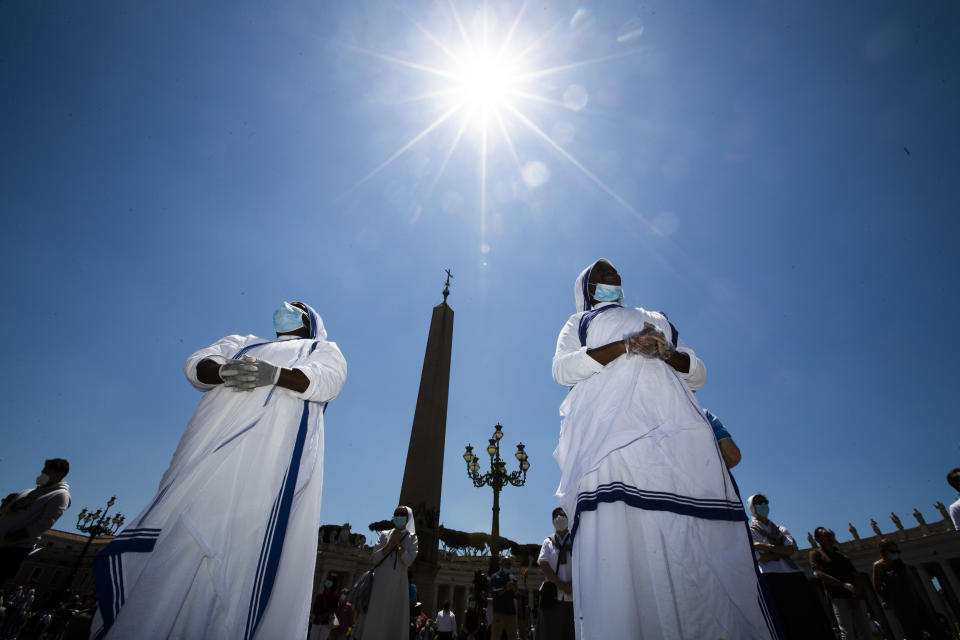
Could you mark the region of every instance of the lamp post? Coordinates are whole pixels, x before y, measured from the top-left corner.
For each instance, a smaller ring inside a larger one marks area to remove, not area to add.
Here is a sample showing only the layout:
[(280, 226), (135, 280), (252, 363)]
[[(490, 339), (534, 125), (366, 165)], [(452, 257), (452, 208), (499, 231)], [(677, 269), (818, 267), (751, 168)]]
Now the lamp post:
[(91, 544), (96, 537), (103, 535), (114, 535), (126, 519), (122, 514), (116, 513), (112, 518), (107, 515), (109, 510), (114, 504), (117, 497), (113, 496), (107, 503), (106, 509), (99, 509), (95, 512), (88, 512), (85, 507), (78, 516), (76, 529), (89, 535), (88, 539), (70, 573), (63, 583), (62, 589), (66, 590), (75, 576)]
[(494, 493), (492, 512), (492, 530), (490, 570), (492, 573), (496, 568), (500, 548), (499, 541), (499, 495), (502, 488), (508, 485), (521, 486), (525, 485), (526, 475), (530, 467), (528, 456), (525, 451), (523, 443), (518, 444), (515, 456), (519, 462), (519, 470), (508, 473), (506, 469), (506, 462), (500, 458), (500, 441), (504, 436), (502, 426), (498, 423), (486, 449), (490, 457), (490, 471), (481, 474), (478, 458), (473, 452), (473, 448), (469, 443), (463, 456), (466, 463), (468, 476), (476, 487), (491, 486)]

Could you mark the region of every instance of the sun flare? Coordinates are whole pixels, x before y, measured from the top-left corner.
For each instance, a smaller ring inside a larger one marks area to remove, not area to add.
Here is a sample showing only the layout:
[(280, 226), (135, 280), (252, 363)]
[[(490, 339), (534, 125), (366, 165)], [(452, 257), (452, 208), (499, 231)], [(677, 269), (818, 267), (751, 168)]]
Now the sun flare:
[(466, 53), (459, 64), (454, 65), (451, 69), (454, 102), (470, 109), (479, 109), (483, 110), (496, 109), (506, 106), (520, 83), (521, 74), (517, 63), (508, 56), (483, 51)]
[[(643, 216), (566, 148), (566, 143), (554, 138), (538, 121), (543, 108), (582, 112), (588, 104), (588, 91), (580, 84), (559, 79), (581, 68), (636, 54), (640, 50), (633, 47), (603, 56), (544, 66), (552, 51), (548, 39), (562, 29), (563, 19), (536, 35), (520, 27), (526, 3), (508, 20), (491, 19), (486, 6), (465, 22), (453, 2), (448, 2), (452, 28), (436, 32), (408, 14), (404, 14), (418, 33), (419, 40), (435, 48), (435, 53), (412, 58), (355, 46), (356, 51), (422, 74), (424, 91), (399, 103), (421, 103), (424, 109), (437, 113), (433, 121), (411, 137), (352, 187), (351, 191), (366, 182), (426, 138), (444, 130), (450, 141), (436, 165), (435, 173), (422, 194), (415, 218), (419, 218), (422, 202), (429, 200), (456, 149), (467, 138), (476, 143), (479, 154), (479, 209), (481, 254), (491, 251), (487, 238), (487, 189), (490, 151), (497, 149), (506, 149), (523, 184), (530, 188), (541, 188), (550, 180), (550, 170), (544, 162), (527, 157), (529, 144), (522, 150), (514, 144), (514, 137), (526, 133), (528, 138), (539, 140), (627, 210), (645, 223)], [(579, 10), (569, 22), (574, 28), (583, 10)], [(641, 32), (634, 28), (625, 40), (630, 40)]]

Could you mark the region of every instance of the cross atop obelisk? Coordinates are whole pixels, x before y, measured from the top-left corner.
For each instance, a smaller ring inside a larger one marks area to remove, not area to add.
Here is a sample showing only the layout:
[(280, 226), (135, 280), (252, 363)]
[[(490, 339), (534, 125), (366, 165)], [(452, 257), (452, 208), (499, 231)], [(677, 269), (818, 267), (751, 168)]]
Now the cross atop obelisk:
[(450, 293), (449, 287), (450, 283), (450, 279), (454, 276), (449, 269), (445, 269), (447, 276), (443, 292), (442, 293), (445, 304), (446, 300)]
[(419, 544), (418, 557), (410, 569), (426, 610), (435, 611), (434, 588), (438, 567), (439, 521), (448, 393), (454, 312), (446, 303), (452, 272), (446, 268), (447, 277), (443, 291), (443, 301), (433, 309), (414, 418), (409, 443), (399, 503), (413, 508)]

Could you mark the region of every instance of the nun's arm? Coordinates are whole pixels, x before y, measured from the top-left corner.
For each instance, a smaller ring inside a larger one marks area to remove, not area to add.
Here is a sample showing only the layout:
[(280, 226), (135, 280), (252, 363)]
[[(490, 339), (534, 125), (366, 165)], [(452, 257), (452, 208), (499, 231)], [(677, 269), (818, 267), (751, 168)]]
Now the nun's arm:
[(587, 350), (587, 354), (598, 363), (602, 365), (606, 365), (622, 355), (626, 354), (626, 344), (622, 339), (603, 346)]
[[(310, 381), (306, 375), (301, 371), (294, 369), (282, 368), (276, 385), (301, 393), (305, 392), (309, 386)], [(221, 384), (223, 381), (219, 374), (219, 370), (220, 364), (210, 359), (204, 359), (197, 366), (197, 377), (200, 382), (211, 385)]]
[(564, 386), (571, 387), (601, 371), (605, 365), (625, 353), (625, 346), (622, 341), (618, 343), (613, 343), (590, 350), (580, 344), (579, 333), (579, 322), (580, 314), (575, 314), (568, 319), (559, 336), (553, 361), (552, 370), (553, 377), (556, 382)]
[(308, 388), (310, 384), (309, 378), (301, 371), (296, 369), (281, 368), (280, 375), (276, 385), (300, 393), (304, 393)]

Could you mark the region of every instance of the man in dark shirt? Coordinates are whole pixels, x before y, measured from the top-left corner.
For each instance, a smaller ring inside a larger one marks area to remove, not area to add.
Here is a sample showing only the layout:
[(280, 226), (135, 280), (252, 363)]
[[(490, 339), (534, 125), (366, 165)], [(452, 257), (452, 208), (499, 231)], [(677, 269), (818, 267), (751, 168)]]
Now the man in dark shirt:
[(493, 601), (493, 618), (491, 640), (500, 640), (500, 634), (506, 632), (508, 640), (516, 639), (517, 629), (515, 597), (517, 592), (517, 580), (510, 574), (511, 560), (509, 556), (500, 558), (498, 571), (491, 575), (489, 582), (490, 591)]
[(856, 570), (851, 561), (838, 550), (834, 532), (824, 527), (817, 527), (813, 535), (820, 548), (811, 550), (809, 558), (814, 575), (819, 578), (829, 597), (838, 626), (843, 640), (852, 640), (855, 636), (854, 628), (861, 638), (871, 638), (869, 619), (862, 603), (863, 588)]
[(915, 569), (902, 561), (896, 540), (883, 538), (878, 543), (881, 559), (875, 562), (873, 568), (873, 580), (875, 591), (880, 598), (882, 606), (886, 609), (892, 609), (900, 622), (907, 640), (919, 640), (925, 637), (924, 630), (935, 635), (938, 625), (927, 610), (922, 598), (923, 588)]

